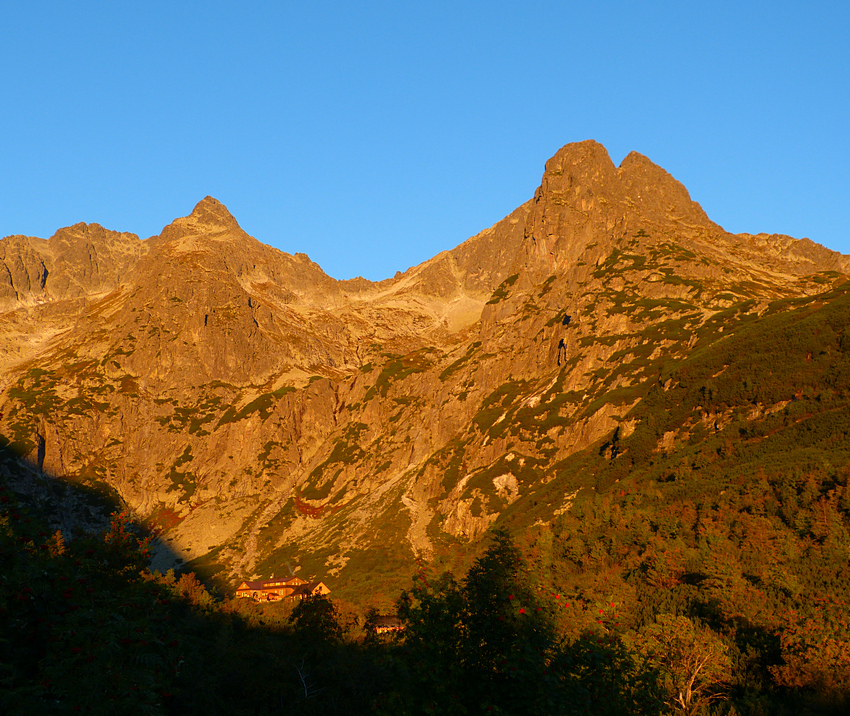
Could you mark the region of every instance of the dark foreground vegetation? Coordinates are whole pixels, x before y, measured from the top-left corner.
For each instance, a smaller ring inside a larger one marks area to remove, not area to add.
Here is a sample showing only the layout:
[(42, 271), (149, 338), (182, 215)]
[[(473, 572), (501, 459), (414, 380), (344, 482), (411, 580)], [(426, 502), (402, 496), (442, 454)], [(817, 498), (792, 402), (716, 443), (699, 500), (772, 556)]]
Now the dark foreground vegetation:
[(116, 513), (106, 534), (67, 542), (5, 488), (0, 494), (0, 708), (3, 714), (422, 714), (700, 714), (839, 714), (850, 706), (850, 631), (848, 627), (848, 490), (846, 473), (828, 481), (806, 480), (793, 507), (780, 507), (768, 478), (713, 506), (684, 504), (649, 515), (640, 497), (594, 500), (550, 530), (540, 530), (518, 547), (504, 531), (491, 532), (489, 544), (461, 579), (420, 568), (396, 605), (407, 630), (396, 635), (377, 635), (372, 628), (374, 611), (360, 616), (321, 597), (291, 605), (216, 598), (192, 575), (149, 573), (145, 543), (125, 515)]

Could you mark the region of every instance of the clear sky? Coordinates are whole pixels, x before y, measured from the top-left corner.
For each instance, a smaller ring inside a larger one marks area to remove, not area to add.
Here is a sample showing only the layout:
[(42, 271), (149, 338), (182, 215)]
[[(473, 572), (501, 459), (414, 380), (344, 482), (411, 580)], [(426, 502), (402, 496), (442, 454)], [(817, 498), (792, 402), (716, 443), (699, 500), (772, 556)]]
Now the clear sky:
[(850, 254), (850, 4), (849, 0), (668, 2), (586, 0), (579, 2), (419, 1), (361, 2), (71, 1), (0, 0), (0, 233), (49, 237), (56, 229), (82, 220), (151, 237), (209, 193), (224, 203), (248, 233), (287, 252), (305, 252), (335, 278), (384, 278), (421, 262), (493, 224), (533, 195), (547, 159), (566, 143), (592, 138), (604, 143), (616, 164), (632, 149), (644, 154), (680, 179), (713, 220), (733, 232), (769, 232), (809, 238)]

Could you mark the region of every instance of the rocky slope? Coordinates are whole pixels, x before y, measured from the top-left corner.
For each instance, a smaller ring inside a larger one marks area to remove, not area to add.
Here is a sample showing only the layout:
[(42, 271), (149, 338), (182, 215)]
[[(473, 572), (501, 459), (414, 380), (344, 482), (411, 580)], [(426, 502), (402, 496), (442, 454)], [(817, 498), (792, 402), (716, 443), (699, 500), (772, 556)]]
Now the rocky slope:
[[(160, 567), (176, 557), (199, 568), (214, 565), (233, 577), (263, 576), (299, 567), (344, 588), (410, 568), (413, 555), (431, 556), (442, 544), (472, 541), (497, 520), (532, 506), (543, 522), (568, 508), (577, 487), (565, 474), (565, 461), (591, 445), (616, 458), (617, 444), (635, 429), (634, 409), (668, 367), (788, 300), (817, 295), (846, 280), (850, 259), (812, 243), (783, 236), (729, 234), (711, 221), (676, 180), (640, 154), (632, 153), (616, 168), (602, 145), (590, 141), (564, 146), (548, 163), (535, 197), (500, 222), (453, 249), (386, 281), (334, 281), (304, 255), (281, 253), (245, 234), (223, 205), (209, 197), (149, 240), (80, 223), (46, 240), (12, 235), (0, 243), (0, 436), (33, 471), (112, 491), (161, 533)], [(545, 505), (534, 504), (545, 487)]]

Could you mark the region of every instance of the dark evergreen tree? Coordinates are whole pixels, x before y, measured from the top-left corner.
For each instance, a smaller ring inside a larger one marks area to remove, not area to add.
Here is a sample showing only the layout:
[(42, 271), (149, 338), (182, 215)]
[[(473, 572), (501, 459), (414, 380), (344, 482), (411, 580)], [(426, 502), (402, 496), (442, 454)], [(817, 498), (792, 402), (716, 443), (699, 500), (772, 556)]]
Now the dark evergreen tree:
[(412, 674), (414, 699), (421, 699), (421, 707), (447, 713), (491, 713), (524, 714), (557, 713), (563, 711), (557, 679), (551, 674), (548, 663), (555, 647), (555, 636), (549, 615), (539, 602), (525, 572), (519, 552), (506, 531), (494, 531), (490, 546), (474, 564), (460, 585), (448, 574), (432, 581), (421, 569), (411, 591), (404, 593), (399, 601), (399, 614), (407, 623), (405, 638)]

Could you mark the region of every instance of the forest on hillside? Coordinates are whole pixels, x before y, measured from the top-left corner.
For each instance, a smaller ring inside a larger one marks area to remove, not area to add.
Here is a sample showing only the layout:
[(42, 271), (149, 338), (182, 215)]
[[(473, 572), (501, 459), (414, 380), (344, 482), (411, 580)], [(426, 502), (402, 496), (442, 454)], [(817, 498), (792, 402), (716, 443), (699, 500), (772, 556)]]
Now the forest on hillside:
[(848, 625), (850, 525), (850, 470), (835, 474), (806, 469), (794, 483), (767, 474), (698, 503), (661, 485), (649, 491), (626, 484), (619, 491), (589, 499), (549, 528), (530, 530), (515, 542), (506, 531), (494, 530), (464, 575), (420, 564), (395, 605), (406, 630), (378, 636), (372, 628), (377, 613), (323, 598), (263, 605), (213, 594), (192, 574), (150, 573), (146, 540), (125, 513), (116, 513), (106, 533), (67, 541), (5, 485), (0, 489), (0, 709), (7, 714), (299, 714), (840, 714), (850, 705), (850, 629)]

